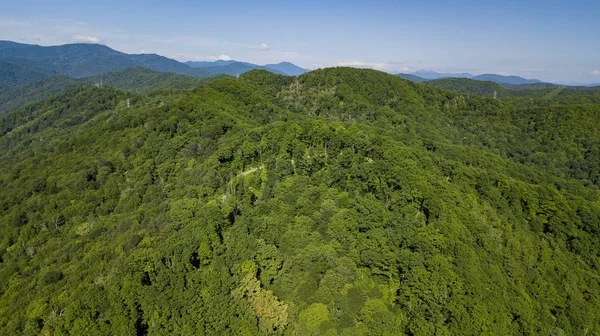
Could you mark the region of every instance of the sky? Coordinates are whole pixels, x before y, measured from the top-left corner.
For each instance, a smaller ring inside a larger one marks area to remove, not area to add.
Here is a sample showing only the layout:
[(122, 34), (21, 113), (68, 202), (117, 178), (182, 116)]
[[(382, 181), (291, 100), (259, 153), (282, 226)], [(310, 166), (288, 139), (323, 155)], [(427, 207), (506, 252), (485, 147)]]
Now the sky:
[(182, 61), (232, 59), (260, 64), (288, 61), (309, 69), (332, 66), (368, 67), (393, 73), (426, 70), (445, 72), (496, 73), (563, 83), (600, 83), (600, 1), (596, 0), (524, 0), (480, 1), (460, 0), (432, 1), (311, 1), (184, 1), (122, 1), (0, 0), (0, 39), (32, 44), (53, 45), (79, 42), (104, 44), (114, 49), (128, 53), (155, 53)]

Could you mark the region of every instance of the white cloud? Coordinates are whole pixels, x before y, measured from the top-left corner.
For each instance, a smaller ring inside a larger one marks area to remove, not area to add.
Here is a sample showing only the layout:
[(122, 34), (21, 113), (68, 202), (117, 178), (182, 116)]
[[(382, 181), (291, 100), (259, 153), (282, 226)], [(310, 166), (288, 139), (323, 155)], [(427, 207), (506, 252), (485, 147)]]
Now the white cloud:
[(73, 41), (88, 43), (99, 43), (100, 41), (101, 40), (96, 37), (92, 36), (77, 35), (75, 35), (72, 37)]
[(371, 62), (357, 61), (343, 61), (333, 64), (333, 66), (342, 66), (360, 68), (369, 68), (387, 72), (393, 72), (391, 73), (402, 72), (410, 72), (414, 70), (408, 67), (397, 64)]
[(370, 68), (381, 69), (386, 67), (386, 63), (374, 63), (370, 62), (354, 61), (346, 61), (344, 62), (339, 62), (335, 65), (340, 66), (354, 67), (361, 68)]
[(262, 43), (258, 45), (241, 45), (242, 48), (250, 50), (265, 51), (269, 50), (269, 46), (265, 43)]
[(219, 61), (217, 60), (229, 61), (233, 59), (230, 56), (222, 54), (223, 55), (215, 56), (195, 56), (195, 60), (200, 61)]
[(596, 76), (600, 76), (600, 70), (593, 70), (595, 71), (591, 71), (590, 74)]

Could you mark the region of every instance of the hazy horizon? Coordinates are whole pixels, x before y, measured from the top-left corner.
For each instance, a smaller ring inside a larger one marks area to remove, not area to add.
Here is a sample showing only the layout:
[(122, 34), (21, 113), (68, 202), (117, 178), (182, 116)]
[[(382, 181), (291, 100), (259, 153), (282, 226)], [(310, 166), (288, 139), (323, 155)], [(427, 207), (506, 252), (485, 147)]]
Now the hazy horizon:
[(597, 19), (600, 4), (590, 1), (576, 1), (566, 5), (557, 1), (507, 1), (500, 3), (461, 1), (426, 1), (417, 3), (377, 1), (367, 5), (354, 2), (309, 2), (295, 3), (263, 2), (250, 5), (235, 1), (224, 4), (211, 3), (203, 4), (175, 1), (170, 3), (133, 1), (126, 4), (116, 1), (89, 4), (70, 1), (43, 2), (39, 0), (4, 4), (0, 20), (0, 39), (32, 44), (55, 45), (79, 42), (99, 43), (126, 53), (154, 53), (181, 61), (208, 61), (231, 59), (259, 64), (290, 62), (308, 69), (335, 66), (367, 67), (392, 73), (409, 73), (422, 70), (450, 73), (495, 74), (512, 75), (559, 83), (600, 83), (600, 43), (594, 43), (600, 33), (600, 24)]

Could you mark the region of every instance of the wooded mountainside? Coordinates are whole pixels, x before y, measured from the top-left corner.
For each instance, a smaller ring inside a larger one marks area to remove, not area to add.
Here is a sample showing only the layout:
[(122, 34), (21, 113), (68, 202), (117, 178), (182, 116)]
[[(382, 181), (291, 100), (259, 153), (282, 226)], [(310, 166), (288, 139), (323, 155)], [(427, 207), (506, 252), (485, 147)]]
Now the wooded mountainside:
[[(235, 78), (227, 77), (169, 88), (154, 80), (142, 82), (117, 80), (122, 89), (77, 85), (0, 114), (0, 330), (7, 335), (401, 335), (592, 335), (600, 333), (600, 111), (598, 90), (521, 89), (522, 96), (479, 97), (471, 86), (437, 88), (373, 70), (329, 68), (290, 77), (255, 69)], [(146, 80), (154, 75), (135, 68)], [(173, 83), (183, 83), (182, 77), (169, 77)]]

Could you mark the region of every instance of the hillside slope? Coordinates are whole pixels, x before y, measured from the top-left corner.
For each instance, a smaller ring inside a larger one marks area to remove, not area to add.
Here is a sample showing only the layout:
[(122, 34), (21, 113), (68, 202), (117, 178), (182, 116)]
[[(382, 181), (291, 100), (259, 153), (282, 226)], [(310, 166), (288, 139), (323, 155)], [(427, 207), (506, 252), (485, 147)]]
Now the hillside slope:
[(0, 89), (3, 89), (22, 85), (48, 77), (48, 73), (30, 68), (13, 60), (7, 59), (4, 60), (0, 59)]
[(198, 77), (208, 76), (202, 69), (195, 69), (175, 60), (154, 54), (126, 54), (112, 49), (104, 45), (92, 44), (70, 44), (58, 46), (43, 46), (12, 43), (5, 44), (0, 50), (0, 59), (9, 59), (24, 60), (48, 73), (55, 74), (62, 74), (74, 78), (80, 78), (123, 69), (138, 66), (161, 72), (170, 72)]
[(296, 76), (309, 71), (288, 62), (283, 62), (275, 64), (269, 64), (262, 66), (246, 62), (241, 62), (233, 60), (218, 60), (216, 61), (189, 61), (184, 63), (195, 68), (202, 68), (214, 74), (227, 74), (233, 76), (237, 76), (254, 69), (263, 69), (278, 74), (282, 74), (292, 76)]
[(541, 81), (534, 79), (527, 79), (517, 76), (509, 76), (494, 74), (483, 74), (472, 77), (473, 80), (490, 81), (502, 84), (517, 85), (541, 83)]
[(442, 79), (430, 80), (423, 82), (423, 84), (445, 90), (454, 91), (471, 94), (483, 97), (493, 98), (495, 91), (497, 99), (511, 96), (511, 91), (492, 81), (482, 81), (465, 78), (444, 78)]
[(82, 81), (96, 85), (100, 83), (103, 85), (134, 93), (144, 94), (158, 90), (188, 90), (213, 80), (216, 77), (206, 77), (200, 78), (172, 73), (155, 71), (141, 67), (135, 67), (122, 70), (116, 72), (106, 73), (94, 76), (83, 78)]
[(216, 75), (223, 74), (236, 77), (251, 70), (260, 69), (269, 71), (278, 74), (284, 74), (284, 72), (275, 69), (271, 69), (264, 66), (243, 62), (233, 62), (225, 65), (205, 67), (200, 68), (211, 75)]
[(264, 66), (267, 70), (269, 69), (274, 70), (275, 73), (279, 72), (290, 76), (298, 76), (305, 73), (309, 71), (309, 70), (300, 67), (292, 63), (288, 62), (279, 62), (281, 63), (273, 64), (267, 64)]
[(331, 68), (290, 77), (254, 70), (235, 79), (221, 78), (189, 91), (142, 96), (107, 88), (77, 87), (61, 95), (0, 117), (0, 307), (0, 329), (8, 334), (85, 334), (150, 335), (154, 334), (413, 335), (452, 334), (592, 334), (600, 332), (600, 166), (599, 105), (584, 103), (557, 103), (525, 109), (508, 102), (445, 91), (372, 70)]
[(495, 93), (498, 99), (510, 100), (516, 106), (525, 106), (529, 107), (553, 105), (557, 103), (570, 104), (584, 104), (582, 103), (595, 104), (600, 103), (600, 91), (598, 88), (582, 87), (563, 87), (544, 83), (534, 84), (510, 85), (503, 85), (488, 81), (483, 81), (464, 78), (443, 78), (445, 79), (430, 80), (424, 81), (423, 84), (436, 88), (484, 97), (493, 98)]
[(415, 75), (403, 73), (400, 73), (396, 75), (404, 79), (419, 83), (428, 80), (426, 79)]
[(54, 75), (43, 79), (20, 86), (3, 89), (0, 89), (0, 116), (8, 112), (13, 111), (27, 104), (39, 102), (47, 98), (65, 91), (75, 86), (84, 85), (80, 82), (62, 75)]
[(55, 75), (20, 86), (0, 89), (0, 115), (13, 111), (27, 104), (35, 103), (65, 91), (76, 86), (94, 85), (112, 87), (129, 92), (141, 94), (148, 94), (160, 90), (172, 91), (183, 90), (188, 90), (216, 79), (224, 77), (223, 75), (201, 78), (165, 72), (159, 72), (140, 67), (135, 67), (113, 72), (84, 78), (77, 80), (61, 75)]

